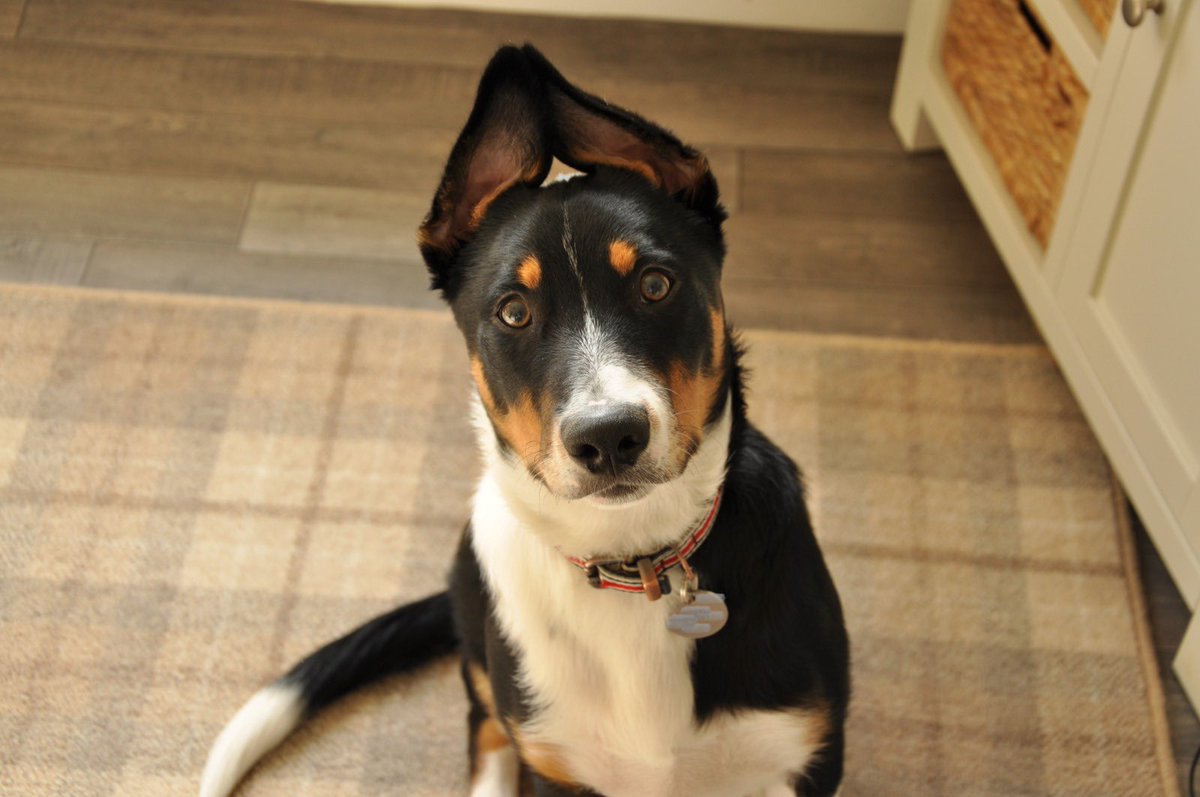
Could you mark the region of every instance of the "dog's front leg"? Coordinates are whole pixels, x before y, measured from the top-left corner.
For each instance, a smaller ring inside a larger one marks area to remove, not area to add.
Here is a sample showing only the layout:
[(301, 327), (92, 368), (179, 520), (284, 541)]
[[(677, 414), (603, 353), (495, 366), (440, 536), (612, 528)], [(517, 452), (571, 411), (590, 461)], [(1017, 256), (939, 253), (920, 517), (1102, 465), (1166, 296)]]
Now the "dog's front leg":
[(519, 797), (520, 764), (516, 752), (500, 724), (485, 712), (478, 703), (474, 703), (468, 717), (469, 729), (469, 750), (471, 758), (471, 784), (470, 797)]
[(470, 707), (468, 715), (468, 742), (471, 782), (470, 797), (519, 797), (520, 762), (506, 730), (495, 717), (496, 711), (491, 685), (480, 662), (463, 660), (462, 673)]
[(516, 753), (499, 723), (473, 707), (470, 718), (471, 726), (469, 744), (472, 762), (471, 769), (471, 786), (469, 797), (519, 797), (520, 764)]

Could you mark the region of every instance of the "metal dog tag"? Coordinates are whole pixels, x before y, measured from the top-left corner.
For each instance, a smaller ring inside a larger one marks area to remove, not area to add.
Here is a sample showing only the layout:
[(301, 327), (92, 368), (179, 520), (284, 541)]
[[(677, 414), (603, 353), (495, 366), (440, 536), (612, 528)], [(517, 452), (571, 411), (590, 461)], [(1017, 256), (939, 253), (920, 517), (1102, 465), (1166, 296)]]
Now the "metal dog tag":
[(680, 608), (668, 617), (666, 625), (669, 631), (686, 638), (699, 639), (709, 637), (721, 630), (728, 621), (728, 611), (723, 595), (705, 590), (688, 589), (685, 585), (683, 594), (685, 602)]

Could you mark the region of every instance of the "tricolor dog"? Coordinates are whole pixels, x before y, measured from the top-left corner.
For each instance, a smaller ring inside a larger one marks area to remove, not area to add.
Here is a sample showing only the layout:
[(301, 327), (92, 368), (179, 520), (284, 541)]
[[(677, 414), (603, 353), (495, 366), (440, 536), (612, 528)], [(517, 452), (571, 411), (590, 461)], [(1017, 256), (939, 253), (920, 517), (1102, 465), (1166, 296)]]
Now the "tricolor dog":
[[(569, 84), (538, 51), (529, 46), (501, 48), (483, 74), (472, 113), (456, 143), (419, 236), (422, 252), (467, 344), (485, 469), (454, 561), (447, 591), (381, 616), (314, 653), (250, 700), (217, 738), (203, 776), (202, 797), (227, 796), (250, 767), (309, 715), (358, 686), (457, 651), (470, 704), (468, 722), (471, 796), (516, 795), (524, 773), (538, 795), (607, 795), (611, 797), (834, 795), (841, 780), (849, 679), (848, 641), (838, 597), (812, 530), (797, 469), (746, 417), (738, 348), (730, 334), (721, 295), (724, 213), (707, 159), (665, 130)], [(572, 179), (544, 184), (554, 158), (583, 173)]]

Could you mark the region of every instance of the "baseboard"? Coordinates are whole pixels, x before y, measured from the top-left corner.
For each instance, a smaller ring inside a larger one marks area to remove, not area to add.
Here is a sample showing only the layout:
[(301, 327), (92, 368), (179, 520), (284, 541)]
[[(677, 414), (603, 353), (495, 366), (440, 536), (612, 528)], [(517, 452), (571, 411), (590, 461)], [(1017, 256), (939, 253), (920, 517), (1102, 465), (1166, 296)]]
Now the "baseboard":
[(852, 33), (897, 34), (903, 32), (911, 0), (856, 0), (852, 2), (815, 2), (811, 0), (581, 0), (574, 2), (559, 0), (318, 0), (325, 2), (465, 9), (498, 12), (516, 12), (589, 17), (618, 17), (743, 26)]

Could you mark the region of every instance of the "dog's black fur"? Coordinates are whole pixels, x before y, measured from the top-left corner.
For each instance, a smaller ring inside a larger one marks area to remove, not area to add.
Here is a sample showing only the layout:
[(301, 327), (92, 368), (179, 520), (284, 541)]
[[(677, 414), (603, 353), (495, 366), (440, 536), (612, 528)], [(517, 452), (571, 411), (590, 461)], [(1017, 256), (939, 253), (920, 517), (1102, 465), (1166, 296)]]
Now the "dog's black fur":
[[(568, 392), (573, 365), (567, 340), (583, 312), (577, 275), (586, 274), (593, 313), (653, 373), (680, 375), (703, 396), (704, 422), (695, 424), (685, 454), (691, 456), (729, 401), (732, 421), (723, 501), (711, 535), (691, 559), (705, 589), (724, 594), (731, 609), (728, 626), (714, 636), (697, 641), (691, 667), (696, 723), (701, 725), (718, 713), (749, 709), (813, 708), (827, 718), (823, 748), (795, 784), (796, 795), (831, 797), (842, 779), (844, 726), (849, 697), (849, 648), (839, 600), (812, 531), (797, 466), (747, 420), (738, 347), (725, 332), (719, 284), (724, 248), (717, 185), (702, 156), (659, 127), (571, 86), (538, 51), (529, 46), (500, 49), (482, 77), (474, 110), (454, 148), (420, 239), (435, 287), (442, 291), (466, 340), (486, 408), (495, 422), (533, 396), (529, 422), (543, 422)], [(520, 663), (498, 626), (467, 526), (452, 569), (449, 591), (384, 615), (300, 662), (283, 680), (301, 689), (310, 712), (382, 675), (402, 671), (458, 647), (469, 697), (472, 762), (481, 726), (492, 717), (515, 739), (530, 711), (516, 677)], [(639, 256), (631, 274), (660, 269), (679, 287), (659, 304), (638, 303), (631, 280), (607, 263), (606, 247), (615, 237), (634, 241)], [(540, 261), (538, 295), (529, 298), (536, 328), (515, 330), (496, 321), (497, 306), (509, 295), (528, 295), (513, 268), (532, 251)], [(586, 787), (525, 760), (540, 795), (589, 793)], [(540, 477), (539, 463), (501, 422), (495, 425), (501, 450)], [(570, 206), (576, 247), (597, 262), (561, 264), (564, 208)], [(589, 177), (541, 188), (553, 157), (587, 173)], [(602, 471), (588, 485), (599, 490), (616, 477)]]

